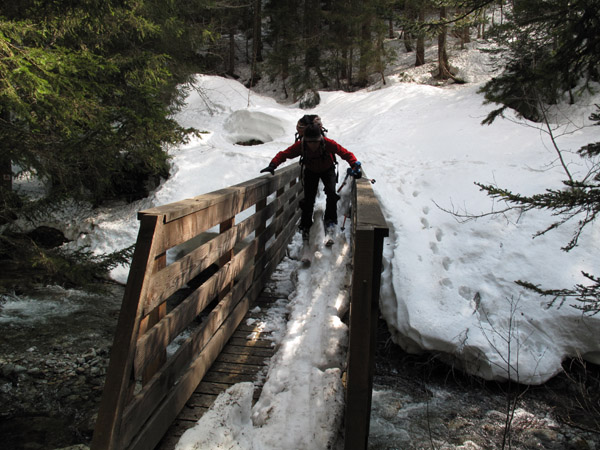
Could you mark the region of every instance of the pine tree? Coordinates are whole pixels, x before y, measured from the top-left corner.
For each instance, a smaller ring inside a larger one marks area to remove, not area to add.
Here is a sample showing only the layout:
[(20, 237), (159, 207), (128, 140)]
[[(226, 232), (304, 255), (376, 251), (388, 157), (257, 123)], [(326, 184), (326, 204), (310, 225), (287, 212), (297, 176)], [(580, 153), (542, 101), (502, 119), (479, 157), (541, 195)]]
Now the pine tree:
[[(112, 197), (131, 200), (145, 196), (152, 185), (169, 176), (168, 147), (183, 143), (194, 130), (181, 128), (173, 119), (192, 74), (198, 71), (197, 48), (208, 33), (197, 20), (205, 0), (142, 0), (134, 2), (88, 0), (43, 2), (24, 0), (16, 0), (0, 5), (0, 134), (3, 140), (0, 155), (0, 170), (7, 176), (7, 182), (0, 184), (0, 222), (5, 225), (24, 215), (39, 213), (66, 198), (84, 199), (99, 204)], [(24, 235), (16, 234), (6, 225), (0, 234), (0, 260), (19, 270), (32, 266), (45, 270), (44, 280), (65, 283), (87, 282), (106, 270), (103, 257), (97, 258), (83, 250), (70, 254), (41, 250)], [(47, 186), (47, 197), (34, 201), (13, 191), (10, 183), (12, 165), (37, 177)], [(12, 251), (16, 244), (20, 252)]]
[(492, 28), (496, 40), (500, 46), (502, 55), (508, 59), (503, 73), (486, 84), (482, 89), (488, 102), (504, 105), (490, 113), (487, 122), (491, 122), (507, 108), (512, 108), (526, 118), (535, 121), (541, 121), (540, 103), (555, 104), (562, 93), (569, 93), (572, 103), (575, 99), (578, 89), (586, 89), (590, 81), (598, 81), (600, 77), (600, 36), (597, 31), (600, 27), (600, 10), (597, 0), (522, 0), (516, 3), (511, 13), (506, 15), (509, 20)]
[(447, 5), (442, 5), (439, 10), (440, 12), (440, 24), (438, 34), (438, 71), (437, 78), (445, 80), (453, 77), (451, 71), (446, 47), (447, 35)]
[(146, 44), (156, 38), (160, 27), (143, 16), (141, 10), (121, 8), (118, 4), (83, 2), (76, 6), (62, 8), (57, 4), (47, 4), (24, 11), (29, 18), (15, 17), (11, 20), (0, 21), (0, 106), (3, 118), (0, 127), (4, 140), (4, 158), (37, 175), (46, 182), (52, 195), (85, 198), (98, 202), (115, 195), (126, 195), (132, 198), (142, 194), (147, 179), (168, 176), (168, 161), (164, 146), (182, 142), (188, 133), (171, 119), (172, 107), (167, 101), (176, 98), (178, 92), (169, 83), (171, 75), (167, 69), (168, 58), (149, 49)]
[(270, 50), (266, 57), (267, 65), (267, 70), (272, 81), (277, 78), (281, 78), (286, 94), (289, 95), (287, 91), (287, 84), (291, 75), (299, 71), (297, 61), (300, 55), (302, 36), (298, 31), (301, 16), (298, 7), (298, 2), (290, 0), (272, 0), (265, 4), (264, 10), (267, 20), (266, 34), (265, 41), (270, 46)]
[[(545, 113), (548, 104), (555, 104), (566, 92), (573, 103), (577, 95), (577, 90), (586, 89), (591, 81), (599, 81), (600, 66), (600, 37), (597, 32), (600, 27), (600, 14), (597, 0), (521, 0), (515, 4), (511, 13), (507, 15), (508, 20), (492, 27), (490, 33), (501, 46), (501, 52), (508, 60), (503, 73), (486, 84), (482, 89), (488, 103), (500, 103), (500, 107), (492, 111), (482, 123), (491, 123), (508, 108), (512, 108), (525, 118), (535, 121), (548, 123)], [(548, 189), (543, 193), (527, 196), (489, 185), (479, 185), (490, 197), (502, 199), (513, 207), (525, 210), (545, 209), (553, 212), (559, 219), (537, 234), (543, 234), (568, 222), (577, 220), (576, 230), (572, 238), (562, 249), (568, 251), (576, 246), (583, 231), (594, 222), (600, 211), (600, 170), (597, 160), (600, 155), (600, 143), (592, 143), (579, 150), (579, 156), (591, 161), (591, 169), (586, 176), (578, 180), (572, 177), (567, 167), (563, 164), (568, 179), (563, 181), (564, 189)], [(579, 284), (570, 289), (551, 289), (543, 288), (528, 281), (517, 281), (520, 285), (559, 301), (571, 298), (577, 301), (574, 306), (590, 314), (596, 314), (600, 309), (600, 278), (587, 272), (581, 272), (588, 284)], [(600, 124), (600, 113), (591, 114), (590, 119)], [(558, 150), (560, 162), (563, 155)]]
[[(590, 169), (584, 177), (578, 180), (573, 178), (564, 164), (563, 166), (568, 179), (563, 181), (564, 189), (548, 189), (543, 193), (532, 195), (522, 195), (509, 190), (490, 185), (475, 183), (492, 198), (505, 201), (512, 208), (517, 208), (523, 211), (536, 210), (542, 209), (551, 211), (559, 220), (551, 224), (546, 229), (538, 231), (537, 235), (542, 235), (570, 221), (577, 220), (577, 224), (573, 237), (562, 249), (568, 251), (576, 247), (585, 228), (589, 226), (597, 219), (600, 212), (600, 164), (597, 159), (600, 155), (600, 141), (586, 145), (577, 152), (582, 158), (588, 160)], [(572, 306), (594, 315), (600, 311), (600, 278), (587, 272), (582, 272), (583, 277), (592, 284), (579, 284), (570, 289), (551, 289), (543, 288), (528, 281), (518, 281), (519, 284), (540, 294), (553, 297), (555, 301), (573, 297), (578, 302)], [(600, 124), (600, 114), (596, 113), (591, 115), (590, 119)], [(559, 150), (559, 159), (562, 160)]]
[(336, 88), (342, 88), (349, 89), (354, 83), (353, 75), (354, 69), (354, 59), (357, 52), (356, 45), (356, 33), (359, 28), (359, 17), (356, 8), (360, 8), (360, 3), (355, 0), (333, 0), (328, 15), (328, 20), (330, 24), (330, 40), (331, 56), (328, 71), (336, 83)]

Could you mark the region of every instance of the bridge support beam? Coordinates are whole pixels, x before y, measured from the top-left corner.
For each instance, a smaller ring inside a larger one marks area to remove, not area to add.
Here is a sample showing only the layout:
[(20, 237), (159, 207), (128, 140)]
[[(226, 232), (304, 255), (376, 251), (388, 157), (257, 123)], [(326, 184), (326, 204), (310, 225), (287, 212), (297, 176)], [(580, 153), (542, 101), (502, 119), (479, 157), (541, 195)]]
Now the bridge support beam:
[(383, 241), (389, 234), (389, 229), (369, 181), (364, 178), (357, 181), (354, 202), (354, 217), (353, 268), (350, 311), (349, 342), (346, 391), (345, 430), (345, 450), (366, 449), (368, 445), (374, 366), (374, 359), (376, 347), (376, 334), (379, 311), (379, 296), (382, 265)]

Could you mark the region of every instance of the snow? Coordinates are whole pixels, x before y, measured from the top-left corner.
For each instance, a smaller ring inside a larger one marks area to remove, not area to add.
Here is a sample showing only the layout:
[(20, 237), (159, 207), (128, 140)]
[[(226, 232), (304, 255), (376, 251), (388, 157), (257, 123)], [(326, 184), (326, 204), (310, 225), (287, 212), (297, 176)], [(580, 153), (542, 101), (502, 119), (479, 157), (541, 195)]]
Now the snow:
[[(409, 352), (436, 352), (468, 372), (489, 379), (507, 379), (530, 384), (543, 383), (560, 371), (564, 358), (579, 355), (600, 362), (599, 318), (585, 316), (567, 303), (548, 305), (548, 300), (517, 286), (515, 280), (527, 280), (548, 288), (570, 287), (584, 281), (580, 271), (598, 273), (600, 230), (594, 222), (588, 226), (575, 249), (567, 254), (559, 249), (571, 240), (573, 229), (571, 223), (534, 239), (535, 233), (546, 228), (555, 218), (547, 212), (533, 211), (521, 214), (514, 211), (463, 222), (447, 211), (480, 214), (505, 208), (482, 193), (474, 182), (496, 185), (529, 195), (551, 187), (560, 188), (566, 176), (546, 131), (509, 113), (489, 126), (479, 125), (494, 105), (485, 105), (478, 89), (490, 75), (485, 68), (485, 55), (472, 48), (457, 53), (452, 62), (469, 84), (441, 86), (403, 81), (432, 81), (425, 68), (387, 76), (387, 84), (353, 93), (321, 92), (321, 105), (308, 112), (248, 90), (237, 81), (211, 76), (198, 76), (198, 89), (190, 94), (186, 107), (177, 117), (181, 124), (207, 132), (183, 147), (172, 150), (174, 174), (147, 200), (95, 219), (92, 229), (80, 241), (103, 251), (121, 248), (135, 241), (138, 226), (135, 215), (138, 209), (185, 199), (257, 177), (276, 152), (292, 144), (296, 122), (303, 114), (318, 113), (329, 131), (328, 136), (352, 151), (360, 159), (381, 204), (391, 232), (385, 243), (380, 306), (395, 341)], [(263, 326), (273, 329), (278, 349), (265, 376), (263, 393), (252, 407), (252, 384), (238, 384), (222, 395), (200, 422), (183, 436), (177, 449), (223, 448), (234, 449), (323, 448), (334, 444), (344, 402), (340, 378), (348, 330), (340, 319), (346, 307), (350, 236), (341, 232), (333, 251), (320, 250), (309, 269), (301, 269), (297, 257), (301, 243), (296, 235), (279, 270), (290, 274), (280, 282), (289, 284), (288, 322), (275, 318)], [(587, 143), (600, 141), (600, 127), (591, 127), (587, 119), (597, 98), (581, 98), (578, 104), (554, 110), (556, 138), (575, 177), (589, 169), (572, 153)], [(254, 146), (235, 145), (247, 139), (260, 139), (265, 144)], [(118, 269), (113, 277), (124, 281), (128, 270)]]
[[(243, 449), (332, 448), (336, 440), (344, 405), (344, 393), (341, 377), (347, 341), (347, 328), (340, 318), (348, 306), (348, 275), (346, 267), (351, 256), (347, 233), (337, 237), (336, 251), (325, 249), (316, 252), (310, 269), (297, 271), (296, 291), (291, 295), (287, 324), (283, 324), (284, 336), (278, 340), (280, 345), (272, 360), (260, 398), (252, 408), (253, 383), (242, 383), (235, 385), (219, 397), (211, 409), (204, 415), (200, 424), (183, 435), (177, 449), (197, 449), (216, 448)], [(297, 259), (285, 259), (280, 270), (288, 272), (298, 265)], [(295, 251), (302, 245), (297, 235), (292, 244)], [(326, 271), (332, 274), (326, 277), (321, 276)]]

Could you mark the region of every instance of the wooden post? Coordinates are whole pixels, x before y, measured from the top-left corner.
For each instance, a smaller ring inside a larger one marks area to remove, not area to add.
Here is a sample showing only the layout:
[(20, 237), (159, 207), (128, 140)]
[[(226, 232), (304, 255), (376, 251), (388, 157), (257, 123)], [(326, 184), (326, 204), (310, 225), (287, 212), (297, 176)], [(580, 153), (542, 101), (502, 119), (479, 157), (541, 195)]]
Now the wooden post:
[(159, 216), (146, 216), (141, 218), (140, 229), (125, 292), (110, 356), (110, 360), (97, 420), (91, 450), (117, 450), (120, 444), (118, 441), (120, 436), (121, 418), (127, 402), (131, 393), (132, 372), (135, 344), (139, 334), (140, 318), (143, 305), (141, 303), (147, 279), (146, 274), (153, 251), (154, 237), (157, 231)]
[(349, 343), (346, 393), (345, 434), (345, 450), (366, 449), (368, 445), (376, 339), (377, 322), (379, 313), (379, 295), (382, 264), (383, 239), (389, 235), (389, 230), (369, 182), (363, 178), (357, 181), (354, 202), (354, 211), (353, 226), (354, 230), (353, 267), (350, 313)]

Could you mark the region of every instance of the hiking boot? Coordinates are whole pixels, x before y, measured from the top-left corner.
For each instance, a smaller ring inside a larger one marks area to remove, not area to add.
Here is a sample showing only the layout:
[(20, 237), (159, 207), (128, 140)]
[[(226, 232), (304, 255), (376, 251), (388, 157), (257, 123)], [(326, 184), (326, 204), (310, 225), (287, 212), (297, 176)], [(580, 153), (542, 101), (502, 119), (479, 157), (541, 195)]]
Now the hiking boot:
[(333, 222), (327, 222), (324, 227), (326, 236), (332, 236), (335, 232), (336, 224)]
[(310, 230), (308, 229), (300, 229), (302, 236), (302, 238), (303, 242), (307, 243), (309, 240), (310, 234)]

